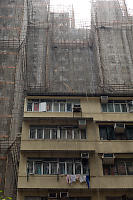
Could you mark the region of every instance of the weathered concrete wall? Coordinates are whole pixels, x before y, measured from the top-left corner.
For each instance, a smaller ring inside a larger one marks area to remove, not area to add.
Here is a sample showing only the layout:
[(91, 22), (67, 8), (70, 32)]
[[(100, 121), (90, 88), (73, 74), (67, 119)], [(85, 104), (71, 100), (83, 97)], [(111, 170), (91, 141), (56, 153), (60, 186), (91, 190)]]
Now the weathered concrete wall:
[(132, 66), (133, 62), (132, 51), (133, 50), (132, 46), (133, 42), (132, 31), (132, 25), (129, 25), (126, 16), (123, 15), (119, 5), (117, 1), (97, 1), (95, 4), (94, 11), (93, 15), (94, 19), (93, 23), (95, 27), (94, 33), (96, 36), (98, 42), (97, 44), (97, 48), (99, 52), (100, 53), (96, 55), (100, 57), (100, 63), (99, 65), (101, 73), (101, 82), (106, 91), (106, 92), (110, 92), (112, 90), (113, 93), (118, 93), (122, 91), (118, 90), (123, 88), (119, 88), (115, 92), (115, 85), (121, 85), (126, 86), (127, 84), (127, 90), (122, 92), (126, 93), (128, 93), (129, 86), (132, 86), (133, 82), (133, 71)]

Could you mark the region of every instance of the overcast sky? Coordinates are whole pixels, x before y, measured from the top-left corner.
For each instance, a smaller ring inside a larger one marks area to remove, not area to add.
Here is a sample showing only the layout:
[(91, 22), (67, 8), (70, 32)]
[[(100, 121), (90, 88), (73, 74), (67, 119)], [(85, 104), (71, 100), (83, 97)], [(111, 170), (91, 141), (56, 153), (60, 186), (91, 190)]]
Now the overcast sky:
[[(51, 0), (51, 5), (54, 5), (54, 9), (57, 4), (58, 9), (59, 7), (63, 10), (64, 8), (64, 12), (68, 7), (69, 5), (70, 7), (70, 9), (72, 4), (73, 4), (75, 12), (75, 15), (76, 23), (83, 23), (83, 21), (85, 22), (89, 22), (90, 17), (91, 5), (91, 0)], [(128, 7), (129, 12), (133, 14), (133, 0), (125, 0), (127, 4), (127, 9)], [(63, 5), (64, 5), (64, 7), (60, 6)]]

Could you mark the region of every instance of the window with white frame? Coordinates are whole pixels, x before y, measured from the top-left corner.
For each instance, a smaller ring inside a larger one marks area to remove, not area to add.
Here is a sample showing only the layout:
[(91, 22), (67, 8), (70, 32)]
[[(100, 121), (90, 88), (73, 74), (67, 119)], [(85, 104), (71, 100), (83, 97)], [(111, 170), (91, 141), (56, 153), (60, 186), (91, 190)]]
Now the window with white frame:
[(81, 159), (74, 159), (68, 158), (70, 159), (65, 159), (61, 158), (63, 159), (29, 159), (27, 162), (27, 170), (29, 174), (47, 175), (49, 174), (53, 175), (60, 174), (79, 174), (88, 174), (89, 172), (89, 164), (87, 159), (86, 162), (82, 162)]
[(102, 112), (128, 112), (129, 110), (129, 101), (121, 101), (113, 100), (111, 101), (110, 101), (106, 104), (101, 104)]
[(27, 111), (32, 112), (72, 112), (72, 108), (73, 108), (75, 104), (80, 104), (80, 100), (51, 100), (45, 99), (47, 100), (43, 99), (28, 99), (27, 104)]
[(68, 139), (86, 139), (86, 129), (80, 129), (77, 127), (54, 127), (38, 126), (30, 126), (30, 139), (62, 139), (60, 140)]

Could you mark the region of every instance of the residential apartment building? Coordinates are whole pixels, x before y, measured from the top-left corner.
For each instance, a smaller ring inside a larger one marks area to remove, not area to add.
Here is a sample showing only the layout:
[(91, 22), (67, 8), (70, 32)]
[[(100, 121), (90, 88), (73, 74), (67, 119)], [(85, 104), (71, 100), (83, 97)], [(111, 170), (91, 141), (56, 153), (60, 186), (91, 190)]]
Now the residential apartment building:
[(22, 128), (21, 148), (18, 181), (18, 200), (66, 199), (79, 200), (126, 200), (124, 199), (133, 200), (133, 153), (132, 149), (133, 145), (133, 106), (132, 97), (110, 97), (104, 96), (100, 97), (70, 96), (28, 96), (25, 98), (24, 117)]

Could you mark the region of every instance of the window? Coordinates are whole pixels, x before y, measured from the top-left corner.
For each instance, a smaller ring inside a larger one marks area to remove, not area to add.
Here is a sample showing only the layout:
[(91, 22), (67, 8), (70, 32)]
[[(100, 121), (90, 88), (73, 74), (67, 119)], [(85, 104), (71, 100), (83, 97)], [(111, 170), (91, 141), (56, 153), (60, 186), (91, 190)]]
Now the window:
[(57, 163), (56, 162), (52, 162), (51, 165), (51, 174), (57, 174)]
[(73, 163), (71, 161), (66, 163), (67, 165), (67, 174), (73, 174)]
[(57, 139), (57, 129), (51, 129), (51, 139)]
[(35, 174), (37, 174), (41, 175), (42, 173), (42, 163), (38, 161), (36, 161), (34, 166), (35, 168)]
[(62, 139), (66, 139), (66, 135), (67, 131), (66, 129), (60, 129), (60, 138)]
[(110, 101), (106, 104), (101, 104), (102, 110), (102, 112), (128, 112), (129, 108), (128, 102), (129, 103), (128, 101), (117, 101), (113, 100), (115, 101)]
[(27, 106), (27, 111), (32, 111), (32, 101), (28, 101)]
[(133, 175), (133, 159), (116, 159), (114, 165), (103, 165), (103, 171), (104, 175)]
[(48, 128), (44, 128), (44, 139), (50, 139), (50, 129)]
[(78, 100), (74, 101), (76, 100), (49, 100), (45, 99), (33, 100), (29, 99), (27, 103), (27, 111), (32, 112), (72, 112), (72, 108), (74, 105), (75, 104), (80, 104), (80, 101)]
[(114, 126), (112, 125), (100, 125), (99, 127), (100, 139), (103, 140), (133, 140), (133, 126), (131, 125), (126, 125), (125, 127), (125, 131), (122, 133), (116, 133), (114, 129)]
[(80, 139), (80, 134), (78, 129), (74, 129), (74, 139)]
[[(76, 127), (54, 127), (56, 128), (52, 127), (36, 126), (31, 126), (30, 129), (30, 139), (63, 139), (61, 140), (70, 139), (86, 139), (86, 129), (79, 129)], [(57, 131), (58, 133), (58, 138), (57, 135)]]
[(41, 127), (39, 128), (37, 128), (37, 139), (42, 139), (43, 137), (43, 128)]
[(27, 166), (27, 170), (29, 174), (46, 175), (50, 174), (54, 175), (59, 174), (88, 174), (89, 170), (89, 166), (88, 160), (85, 162), (80, 161), (82, 160), (76, 159), (70, 159), (72, 158), (66, 159), (63, 158), (59, 159), (52, 159), (48, 158), (46, 159), (42, 159), (38, 160), (34, 159), (30, 159), (26, 162), (28, 162)]
[(47, 162), (43, 162), (43, 174), (49, 174), (49, 163)]
[(31, 127), (30, 130), (30, 137), (31, 139), (35, 139), (36, 137), (36, 129), (33, 127)]

